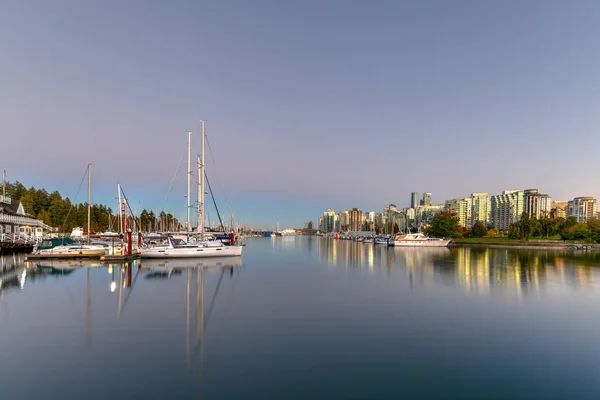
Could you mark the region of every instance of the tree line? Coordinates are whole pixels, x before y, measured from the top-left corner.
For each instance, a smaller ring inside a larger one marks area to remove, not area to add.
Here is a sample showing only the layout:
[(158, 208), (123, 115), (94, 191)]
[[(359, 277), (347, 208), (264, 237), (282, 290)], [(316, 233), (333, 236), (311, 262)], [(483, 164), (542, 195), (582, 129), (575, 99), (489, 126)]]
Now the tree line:
[[(544, 239), (550, 239), (575, 240), (600, 243), (600, 220), (593, 218), (585, 222), (578, 222), (575, 217), (564, 218), (560, 217), (556, 218), (546, 215), (540, 218), (523, 213), (519, 221), (511, 224), (507, 234), (508, 238), (528, 241), (533, 238)], [(466, 229), (459, 225), (459, 220), (454, 213), (444, 211), (435, 215), (424, 232), (429, 236), (450, 238), (465, 237), (502, 237), (506, 234), (487, 226), (481, 221), (477, 221), (471, 229)]]
[[(17, 181), (13, 183), (7, 182), (6, 187), (6, 195), (20, 201), (26, 213), (52, 227), (57, 228), (59, 233), (69, 233), (76, 227), (87, 227), (87, 202), (81, 203), (74, 203), (67, 197), (63, 198), (57, 190), (49, 193), (44, 189), (37, 189), (33, 186), (27, 189), (21, 182)], [(181, 229), (181, 223), (170, 213), (161, 212), (158, 216), (152, 211), (143, 209), (138, 218), (128, 216), (126, 222), (128, 227), (135, 231), (139, 229), (144, 232), (148, 232), (156, 230), (164, 231), (177, 230)], [(120, 226), (118, 210), (114, 211), (105, 205), (92, 204), (90, 208), (90, 228), (93, 233), (105, 232), (109, 230), (118, 231)]]

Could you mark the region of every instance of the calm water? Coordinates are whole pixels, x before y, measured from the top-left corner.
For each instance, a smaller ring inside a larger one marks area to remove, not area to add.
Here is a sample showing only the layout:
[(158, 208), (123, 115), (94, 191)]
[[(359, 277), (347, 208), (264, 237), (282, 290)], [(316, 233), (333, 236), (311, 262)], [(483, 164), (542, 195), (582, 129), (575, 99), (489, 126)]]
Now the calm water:
[(513, 398), (560, 399), (600, 399), (600, 256), (566, 251), (485, 249), (398, 249), (311, 237), (248, 240), (243, 259), (144, 261), (129, 266), (82, 263), (24, 263), (20, 257), (3, 257), (0, 296), (0, 399), (200, 398), (205, 399), (380, 399), (414, 398), (501, 399)]

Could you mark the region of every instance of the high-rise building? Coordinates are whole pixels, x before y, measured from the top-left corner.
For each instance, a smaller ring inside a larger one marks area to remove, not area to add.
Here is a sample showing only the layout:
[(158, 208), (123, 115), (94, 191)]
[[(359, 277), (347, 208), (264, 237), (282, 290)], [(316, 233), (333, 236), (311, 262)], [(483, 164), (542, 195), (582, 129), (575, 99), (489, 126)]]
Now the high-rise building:
[(592, 197), (578, 197), (568, 202), (566, 212), (567, 218), (572, 216), (577, 218), (577, 222), (586, 222), (592, 218), (596, 218), (598, 212), (596, 199)]
[(450, 212), (454, 214), (459, 221), (459, 225), (465, 228), (470, 228), (472, 225), (472, 198), (458, 198), (454, 199), (448, 200), (445, 203), (445, 209)]
[(496, 195), (492, 196), (490, 201), (491, 207), (491, 217), (494, 228), (505, 231), (509, 230), (511, 224), (519, 221), (521, 216), (524, 211), (524, 192), (521, 190), (506, 190), (500, 195)]
[(326, 232), (334, 232), (335, 230), (336, 215), (334, 210), (330, 209), (328, 209), (323, 215), (323, 226), (324, 224), (323, 231)]
[(362, 231), (363, 213), (362, 211), (357, 209), (358, 208), (353, 208), (350, 212), (350, 231), (357, 232)]
[(551, 217), (556, 218), (566, 218), (566, 211), (568, 204), (568, 202), (564, 201), (553, 201), (551, 205)]
[(491, 207), (490, 202), (490, 198), (488, 193), (471, 193), (472, 205), (472, 217), (471, 221), (473, 226), (477, 221), (480, 221), (486, 225), (490, 225), (490, 209)]
[(340, 226), (340, 232), (347, 232), (350, 228), (350, 212), (346, 210), (345, 211), (341, 211), (339, 214)]
[(423, 192), (423, 197), (421, 201), (421, 205), (424, 206), (428, 206), (432, 205), (432, 193), (426, 192), (424, 194)]
[(412, 191), (411, 196), (410, 208), (416, 208), (419, 204), (419, 193), (417, 192), (413, 192)]
[(550, 216), (552, 202), (551, 197), (546, 194), (540, 194), (537, 189), (528, 189), (524, 191), (524, 210), (530, 217), (534, 217), (539, 219), (545, 216)]

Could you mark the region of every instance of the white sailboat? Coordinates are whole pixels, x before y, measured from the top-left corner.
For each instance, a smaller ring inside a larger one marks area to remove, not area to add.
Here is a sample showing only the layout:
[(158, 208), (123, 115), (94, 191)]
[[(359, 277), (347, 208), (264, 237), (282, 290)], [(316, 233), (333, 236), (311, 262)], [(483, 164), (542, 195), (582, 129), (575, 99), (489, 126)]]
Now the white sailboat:
[[(198, 228), (200, 232), (200, 241), (191, 243), (179, 238), (172, 237), (168, 237), (166, 243), (142, 248), (141, 253), (141, 258), (188, 258), (241, 256), (243, 247), (239, 245), (226, 245), (220, 242), (205, 241), (204, 234), (204, 171), (204, 143), (205, 139), (204, 128), (204, 121), (201, 121), (202, 127), (201, 139), (202, 146), (201, 157), (199, 157), (198, 174)], [(190, 176), (190, 155), (191, 131), (188, 135), (188, 215), (187, 230), (191, 232), (191, 225), (189, 221)]]
[[(39, 247), (34, 252), (34, 254), (56, 258), (60, 257), (85, 256), (95, 257), (107, 254), (107, 248), (103, 246), (90, 244), (91, 210), (91, 181), (92, 165), (90, 162), (87, 169), (88, 179), (87, 225), (87, 233), (86, 244), (78, 243), (67, 237), (57, 238), (51, 238), (43, 240)], [(84, 238), (82, 229), (78, 227), (73, 230), (80, 238)]]

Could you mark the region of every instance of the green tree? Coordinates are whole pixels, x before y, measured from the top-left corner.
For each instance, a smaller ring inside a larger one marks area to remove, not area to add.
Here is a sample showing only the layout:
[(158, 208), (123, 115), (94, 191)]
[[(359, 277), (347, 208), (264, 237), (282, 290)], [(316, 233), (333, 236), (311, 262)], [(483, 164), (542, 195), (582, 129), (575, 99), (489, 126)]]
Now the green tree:
[(434, 237), (453, 238), (459, 236), (459, 221), (455, 214), (447, 211), (445, 211), (437, 214), (433, 217), (429, 225), (425, 229), (425, 234), (429, 236)]
[(525, 240), (525, 241), (529, 240), (538, 229), (538, 223), (535, 217), (531, 218), (528, 213), (524, 212), (521, 216), (520, 220), (510, 226), (509, 231), (509, 238), (516, 239)]
[(557, 220), (556, 220), (545, 215), (540, 219), (538, 221), (540, 227), (539, 231), (542, 237), (544, 237), (547, 239), (552, 236), (557, 232)]
[(472, 230), (471, 231), (471, 236), (479, 238), (484, 237), (487, 235), (488, 231), (486, 227), (483, 223), (483, 222), (478, 220), (473, 226)]
[(21, 195), (20, 200), (21, 203), (24, 209), (25, 213), (29, 214), (34, 215), (34, 200), (33, 196), (30, 192), (26, 191)]
[(599, 220), (595, 218), (588, 220), (587, 224), (589, 228), (591, 234), (590, 236), (593, 241), (598, 242), (600, 243), (600, 220)]
[(47, 210), (43, 209), (37, 214), (36, 219), (41, 220), (46, 224), (49, 225), (51, 225), (51, 221), (50, 216)]

